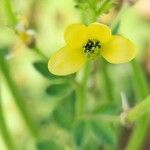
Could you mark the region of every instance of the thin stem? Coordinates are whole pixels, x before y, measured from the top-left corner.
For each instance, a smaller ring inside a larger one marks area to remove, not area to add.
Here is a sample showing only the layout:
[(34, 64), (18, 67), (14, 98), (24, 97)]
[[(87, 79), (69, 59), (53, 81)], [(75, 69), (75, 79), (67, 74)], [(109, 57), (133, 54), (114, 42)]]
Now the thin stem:
[(19, 92), (17, 87), (15, 83), (11, 77), (9, 70), (9, 66), (8, 66), (6, 61), (1, 51), (0, 56), (0, 68), (2, 72), (2, 73), (4, 76), (9, 87), (9, 89), (10, 89), (16, 103), (20, 111), (26, 122), (27, 126), (29, 129), (33, 137), (37, 137), (37, 130), (35, 125), (32, 120), (32, 119), (28, 113), (27, 108), (24, 102), (24, 100)]
[(17, 20), (16, 16), (15, 16), (11, 6), (10, 0), (3, 0), (4, 4), (5, 11), (7, 16), (10, 23), (11, 24), (14, 26), (17, 24)]
[(149, 113), (150, 111), (150, 106), (149, 108), (150, 104), (150, 96), (147, 97), (147, 98), (138, 104), (130, 110), (128, 112), (126, 117), (127, 121), (132, 122), (136, 121), (138, 119), (144, 115)]
[(1, 94), (0, 97), (0, 130), (4, 141), (8, 149), (9, 150), (16, 150), (16, 148), (12, 140), (11, 135), (10, 135), (8, 130), (7, 127), (4, 116), (1, 102)]
[(116, 116), (104, 114), (99, 114), (95, 115), (91, 114), (93, 115), (85, 115), (81, 116), (81, 118), (79, 119), (88, 121), (95, 120), (95, 121), (98, 120), (107, 121), (107, 122), (119, 124), (120, 123), (120, 119), (119, 116)]
[[(142, 143), (143, 145), (144, 140), (146, 137), (147, 131), (150, 121), (147, 116), (146, 114), (145, 116), (144, 116), (139, 120), (134, 128), (129, 142), (126, 148), (126, 150), (137, 150), (141, 149)], [(146, 79), (141, 68), (136, 60), (135, 60), (131, 62), (131, 66), (133, 71), (133, 75), (134, 81), (136, 85), (138, 92), (139, 97), (141, 100), (145, 98), (148, 94), (149, 93), (149, 89), (147, 84)], [(133, 114), (128, 118), (132, 117), (130, 118), (134, 117), (134, 111), (130, 114)], [(148, 107), (147, 105), (146, 109)], [(145, 104), (144, 105), (145, 107)], [(146, 110), (147, 112), (147, 109)]]
[(146, 82), (147, 80), (144, 74), (142, 69), (141, 68), (139, 64), (136, 60), (134, 60), (131, 62), (132, 72), (133, 70), (133, 75), (135, 86), (136, 87), (139, 87), (137, 88), (136, 88), (137, 94), (138, 92), (138, 98), (139, 96), (140, 100), (144, 99), (148, 94), (149, 92), (149, 88), (147, 82)]
[(46, 57), (44, 53), (38, 48), (37, 47), (33, 47), (32, 50), (36, 53), (46, 62), (48, 62), (48, 57)]
[(116, 98), (115, 97), (113, 84), (111, 79), (109, 75), (107, 64), (103, 59), (102, 62), (102, 69), (99, 71), (102, 73), (102, 77), (104, 82), (104, 89), (106, 93), (107, 97), (107, 100), (111, 102), (114, 102)]
[(76, 90), (76, 108), (75, 106), (76, 110), (76, 119), (78, 120), (79, 117), (84, 113), (85, 107), (85, 88), (83, 86), (79, 86)]
[(77, 119), (82, 115), (85, 113), (85, 106), (86, 98), (87, 88), (87, 84), (89, 76), (89, 75), (91, 71), (90, 63), (87, 63), (83, 71), (84, 71), (83, 74), (81, 82), (79, 83), (76, 89), (76, 96), (77, 94), (76, 103), (76, 117)]
[[(126, 150), (138, 150), (140, 149), (146, 135), (147, 129), (148, 129), (149, 121), (146, 116), (143, 116), (139, 122), (137, 122), (137, 124), (134, 128), (132, 134), (130, 138), (130, 140), (126, 148)], [(142, 100), (143, 99), (147, 96), (149, 92), (148, 93), (149, 89), (146, 80), (146, 79), (141, 68), (137, 62), (136, 60), (135, 60), (131, 62), (131, 66), (133, 71), (133, 76), (134, 82), (136, 86), (135, 86), (140, 99)], [(122, 7), (122, 8), (117, 18), (113, 24), (112, 23), (112, 28), (116, 33), (116, 27), (118, 23), (123, 12), (128, 8), (129, 4), (127, 3), (125, 3)], [(133, 115), (134, 110), (131, 114)]]

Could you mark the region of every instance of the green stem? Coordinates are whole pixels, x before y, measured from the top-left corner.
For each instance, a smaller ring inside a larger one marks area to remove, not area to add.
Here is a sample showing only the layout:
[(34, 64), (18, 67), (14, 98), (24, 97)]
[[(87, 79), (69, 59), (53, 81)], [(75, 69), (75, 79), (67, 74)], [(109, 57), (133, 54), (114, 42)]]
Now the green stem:
[[(126, 148), (126, 150), (138, 150), (140, 149), (142, 144), (143, 144), (144, 138), (145, 138), (149, 123), (149, 118), (148, 120), (146, 116), (143, 116), (139, 122), (138, 121), (133, 131), (130, 140)], [(149, 92), (148, 93), (149, 89), (146, 80), (146, 79), (141, 68), (137, 62), (136, 60), (135, 60), (131, 62), (131, 66), (133, 71), (133, 76), (134, 82), (136, 86), (135, 86), (140, 99), (142, 100), (143, 99), (147, 96)], [(116, 28), (119, 21), (121, 17), (123, 12), (128, 8), (129, 4), (127, 3), (125, 3), (122, 7), (122, 8), (118, 16), (115, 21), (112, 25), (112, 29), (114, 32), (112, 33), (117, 33)], [(131, 114), (133, 115), (133, 112), (131, 111), (132, 112)]]
[(76, 117), (77, 119), (81, 117), (85, 112), (85, 104), (87, 97), (86, 99), (87, 88), (87, 84), (89, 76), (89, 75), (91, 71), (90, 63), (87, 63), (83, 71), (84, 71), (83, 74), (81, 81), (77, 86), (76, 91), (77, 98), (76, 99)]
[(11, 6), (10, 0), (3, 0), (4, 4), (4, 8), (9, 21), (11, 25), (15, 26), (17, 24), (17, 20), (16, 16), (15, 16)]
[(128, 122), (134, 122), (138, 119), (144, 115), (149, 113), (150, 111), (150, 106), (149, 108), (150, 104), (150, 96), (147, 97), (147, 98), (138, 104), (130, 110), (127, 112), (127, 114), (126, 118)]
[(11, 92), (18, 107), (21, 113), (24, 118), (29, 129), (33, 137), (37, 137), (37, 130), (35, 125), (32, 120), (32, 119), (28, 113), (26, 106), (24, 102), (24, 100), (19, 92), (17, 87), (15, 83), (11, 77), (9, 70), (9, 66), (8, 66), (3, 54), (2, 53), (0, 50), (1, 54), (0, 52), (0, 68), (5, 78), (10, 90), (11, 90)]
[(4, 141), (8, 149), (9, 150), (16, 150), (16, 148), (13, 142), (8, 130), (6, 124), (3, 112), (1, 101), (1, 96), (0, 99), (0, 130)]
[(39, 48), (35, 47), (32, 48), (34, 52), (38, 54), (45, 62), (48, 62), (48, 57), (46, 57), (44, 53), (42, 51), (41, 52)]
[(133, 71), (133, 77), (135, 85), (136, 88), (137, 86), (136, 90), (138, 94), (138, 98), (140, 98), (140, 100), (144, 99), (149, 93), (149, 88), (147, 82), (146, 82), (147, 80), (143, 72), (143, 71), (140, 66), (136, 60), (134, 60), (131, 62), (131, 66)]
[(108, 67), (106, 62), (104, 61), (106, 60), (102, 60), (102, 66), (101, 64), (102, 68), (100, 71), (102, 73), (102, 77), (104, 82), (104, 91), (105, 91), (107, 96), (107, 100), (111, 102), (114, 102), (116, 98), (115, 99), (115, 94), (113, 84), (108, 71)]
[[(138, 121), (134, 128), (132, 133), (128, 144), (126, 148), (126, 150), (140, 150), (143, 143), (146, 137), (147, 132), (150, 120), (149, 120), (147, 115), (145, 115)], [(133, 71), (133, 75), (134, 81), (137, 86), (136, 85), (137, 89), (139, 96), (141, 100), (145, 98), (148, 94), (149, 93), (149, 89), (147, 84), (146, 79), (141, 68), (136, 60), (135, 60), (131, 62), (131, 66)], [(134, 110), (129, 117), (131, 120), (133, 116), (134, 118)], [(146, 106), (144, 103), (143, 105), (144, 101), (142, 104), (142, 107), (145, 106), (145, 111), (147, 111), (147, 108), (149, 105), (146, 108)], [(140, 107), (138, 106), (137, 106), (136, 109)], [(148, 99), (146, 102), (147, 103)]]

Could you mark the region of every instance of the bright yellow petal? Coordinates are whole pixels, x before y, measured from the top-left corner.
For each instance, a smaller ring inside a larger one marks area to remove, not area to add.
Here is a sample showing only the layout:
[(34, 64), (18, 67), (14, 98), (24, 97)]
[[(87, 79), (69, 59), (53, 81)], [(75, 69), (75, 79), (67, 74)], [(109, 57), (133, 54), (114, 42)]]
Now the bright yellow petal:
[(51, 73), (57, 75), (66, 75), (71, 74), (76, 72), (84, 65), (86, 61), (86, 57), (83, 51), (79, 49), (70, 49), (70, 48), (66, 46), (66, 47), (61, 48), (60, 50), (53, 55), (52, 56), (49, 61), (48, 64), (48, 68)]
[(102, 50), (101, 51), (102, 56), (109, 62), (115, 64), (124, 63), (128, 62), (134, 58), (136, 54), (136, 48), (134, 44), (129, 40), (121, 36), (117, 35), (116, 36), (112, 36), (111, 40), (103, 46)]
[(88, 28), (88, 39), (96, 39), (100, 41), (102, 43), (104, 43), (110, 40), (111, 36), (111, 31), (110, 27), (109, 27), (106, 25), (99, 23), (93, 23), (89, 25)]
[(76, 47), (77, 48), (82, 47), (83, 43), (85, 43), (85, 41), (87, 41), (86, 33), (87, 31), (87, 27), (83, 24), (77, 23), (79, 24), (73, 24), (68, 27), (65, 32), (65, 40), (67, 44), (68, 45), (72, 47)]

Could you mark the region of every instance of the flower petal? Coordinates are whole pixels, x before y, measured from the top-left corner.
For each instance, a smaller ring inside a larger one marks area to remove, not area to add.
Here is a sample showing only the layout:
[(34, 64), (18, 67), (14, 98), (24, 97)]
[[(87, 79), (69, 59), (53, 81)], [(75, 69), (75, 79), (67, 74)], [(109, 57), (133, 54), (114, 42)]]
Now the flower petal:
[(81, 47), (84, 42), (85, 44), (85, 41), (87, 41), (86, 33), (87, 31), (87, 27), (83, 24), (77, 23), (79, 24), (73, 24), (68, 27), (65, 32), (65, 40), (67, 44), (68, 45), (72, 47), (76, 47), (77, 48)]
[(48, 63), (48, 68), (51, 73), (57, 75), (66, 75), (71, 74), (76, 72), (84, 65), (86, 61), (86, 57), (84, 53), (83, 54), (82, 50), (78, 49), (71, 49), (67, 46), (62, 48), (51, 57)]
[(89, 25), (87, 31), (88, 29), (88, 39), (96, 39), (100, 41), (102, 43), (104, 43), (110, 40), (111, 36), (111, 31), (110, 27), (109, 27), (106, 25), (99, 23), (93, 23)]
[(121, 36), (117, 35), (116, 36), (112, 36), (111, 40), (103, 46), (102, 50), (101, 51), (102, 56), (109, 62), (115, 64), (124, 63), (128, 62), (134, 58), (136, 54), (136, 48), (134, 44), (129, 40)]

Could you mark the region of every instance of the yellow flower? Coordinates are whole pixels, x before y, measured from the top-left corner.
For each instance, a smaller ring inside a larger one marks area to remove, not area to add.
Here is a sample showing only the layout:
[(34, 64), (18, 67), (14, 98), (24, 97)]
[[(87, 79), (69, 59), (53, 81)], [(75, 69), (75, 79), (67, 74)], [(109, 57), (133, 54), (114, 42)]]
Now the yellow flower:
[(128, 62), (134, 58), (136, 54), (136, 49), (134, 44), (129, 40), (121, 36), (117, 35), (112, 35), (111, 33), (111, 29), (107, 26), (103, 24), (97, 23), (93, 23), (88, 26), (86, 26), (83, 24), (73, 24), (69, 26), (66, 30), (64, 37), (65, 37), (66, 45), (57, 52), (52, 55), (48, 63), (48, 68), (51, 73), (57, 75), (66, 75), (74, 73), (81, 69), (86, 62), (90, 59), (94, 59), (100, 56), (104, 57), (107, 61), (113, 64), (125, 63)]

